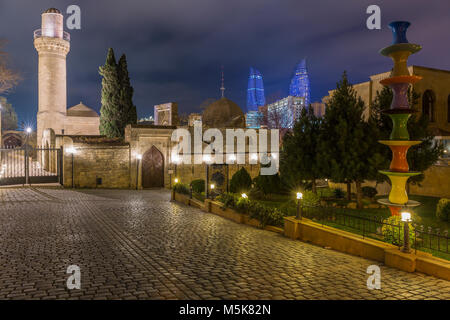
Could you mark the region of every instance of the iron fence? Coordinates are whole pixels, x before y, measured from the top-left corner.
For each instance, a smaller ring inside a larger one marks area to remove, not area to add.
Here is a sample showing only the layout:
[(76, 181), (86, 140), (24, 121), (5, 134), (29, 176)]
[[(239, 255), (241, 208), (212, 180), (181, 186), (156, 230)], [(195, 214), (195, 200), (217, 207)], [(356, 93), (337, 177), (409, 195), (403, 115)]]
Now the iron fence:
[(27, 184), (36, 183), (61, 182), (62, 176), (61, 149), (51, 148), (33, 148), (25, 146), (20, 148), (0, 148), (0, 185)]
[[(390, 216), (361, 215), (357, 215), (353, 212), (349, 213), (350, 209), (335, 207), (325, 207), (321, 206), (311, 207), (302, 207), (302, 216), (315, 221), (323, 225), (336, 226), (346, 229), (360, 235), (364, 238), (371, 238), (391, 243), (400, 247), (403, 246), (403, 226), (404, 222), (392, 223), (385, 220)], [(443, 230), (427, 226), (421, 225), (412, 221), (411, 224), (413, 228), (410, 232), (413, 236), (411, 245), (415, 250), (422, 249), (448, 254), (450, 254), (449, 247), (449, 239), (448, 230)], [(389, 242), (386, 238), (389, 231)]]

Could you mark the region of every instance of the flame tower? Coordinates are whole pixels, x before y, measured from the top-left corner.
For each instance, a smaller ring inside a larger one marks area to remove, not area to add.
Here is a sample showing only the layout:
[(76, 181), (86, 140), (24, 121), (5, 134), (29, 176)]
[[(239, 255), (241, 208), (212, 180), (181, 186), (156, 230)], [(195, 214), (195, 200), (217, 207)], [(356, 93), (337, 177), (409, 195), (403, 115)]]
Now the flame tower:
[(258, 111), (258, 107), (265, 106), (265, 98), (263, 80), (261, 73), (258, 70), (251, 67), (250, 69), (250, 73), (248, 81), (247, 100), (247, 111)]
[(298, 64), (293, 77), (290, 84), (289, 93), (290, 96), (299, 97), (304, 97), (304, 105), (309, 108), (310, 100), (310, 83), (307, 69), (306, 64), (306, 59), (302, 59), (302, 61)]

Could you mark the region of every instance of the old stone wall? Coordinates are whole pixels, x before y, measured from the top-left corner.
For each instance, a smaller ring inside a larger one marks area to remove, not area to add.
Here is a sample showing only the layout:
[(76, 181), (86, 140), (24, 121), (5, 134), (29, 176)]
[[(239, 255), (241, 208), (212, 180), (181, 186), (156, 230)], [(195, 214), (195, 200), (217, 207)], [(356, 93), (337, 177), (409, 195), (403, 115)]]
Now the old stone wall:
[(76, 151), (73, 155), (73, 167), (72, 164), (72, 154), (67, 152), (69, 146), (65, 144), (65, 150), (63, 158), (64, 186), (68, 187), (72, 187), (72, 169), (74, 178), (73, 185), (77, 188), (130, 188), (130, 147), (127, 145), (114, 146), (102, 145), (92, 145), (80, 143), (74, 143), (73, 146)]

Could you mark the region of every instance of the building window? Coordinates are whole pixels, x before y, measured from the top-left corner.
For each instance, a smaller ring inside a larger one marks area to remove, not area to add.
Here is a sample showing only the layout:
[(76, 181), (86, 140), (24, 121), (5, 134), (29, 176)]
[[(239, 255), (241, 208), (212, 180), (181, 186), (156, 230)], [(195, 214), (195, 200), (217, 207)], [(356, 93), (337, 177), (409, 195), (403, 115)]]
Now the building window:
[(450, 95), (448, 96), (448, 100), (447, 115), (447, 122), (449, 122), (450, 124)]
[(422, 112), (423, 114), (428, 116), (429, 120), (434, 123), (434, 110), (435, 100), (435, 96), (432, 90), (426, 90), (424, 93), (422, 101)]

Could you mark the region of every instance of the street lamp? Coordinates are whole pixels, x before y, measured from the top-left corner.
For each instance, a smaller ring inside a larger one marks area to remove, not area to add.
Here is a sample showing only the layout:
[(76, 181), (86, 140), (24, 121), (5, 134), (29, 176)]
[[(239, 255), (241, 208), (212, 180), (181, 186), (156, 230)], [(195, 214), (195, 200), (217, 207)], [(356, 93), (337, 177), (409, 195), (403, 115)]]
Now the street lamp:
[(245, 194), (247, 193), (242, 193), (241, 196), (242, 198), (246, 199), (249, 197)]
[(407, 211), (402, 211), (401, 214), (401, 219), (404, 223), (404, 238), (402, 251), (406, 253), (408, 253), (411, 251), (410, 248), (409, 227), (409, 223), (411, 220), (411, 213)]
[(176, 183), (180, 182), (179, 181), (178, 178), (175, 178), (174, 181)]
[(138, 185), (139, 169), (139, 165), (140, 161), (142, 158), (142, 154), (137, 154), (136, 157), (137, 164), (136, 165), (136, 190), (138, 190)]
[(301, 220), (302, 218), (302, 210), (301, 201), (303, 197), (303, 194), (301, 192), (297, 192), (296, 196), (297, 200), (297, 214), (296, 219)]
[(74, 154), (76, 153), (76, 149), (74, 147), (70, 147), (66, 149), (66, 152), (69, 154), (71, 154), (71, 165), (72, 173), (71, 171), (72, 177), (72, 188), (74, 188)]

